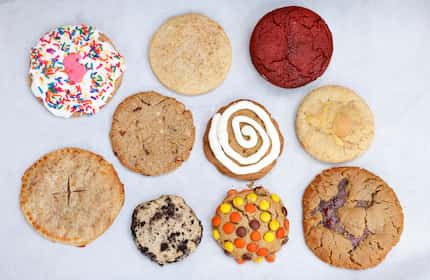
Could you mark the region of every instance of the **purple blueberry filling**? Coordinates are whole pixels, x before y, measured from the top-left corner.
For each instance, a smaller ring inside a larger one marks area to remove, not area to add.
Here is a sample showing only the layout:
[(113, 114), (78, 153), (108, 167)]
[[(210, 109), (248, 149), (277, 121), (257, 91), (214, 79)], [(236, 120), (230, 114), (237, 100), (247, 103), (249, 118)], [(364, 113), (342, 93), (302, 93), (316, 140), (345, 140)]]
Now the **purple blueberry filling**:
[[(371, 232), (366, 228), (363, 233), (360, 237), (356, 237), (349, 233), (345, 229), (340, 222), (336, 212), (339, 208), (343, 207), (346, 201), (347, 196), (346, 187), (349, 183), (348, 179), (344, 178), (338, 183), (338, 194), (331, 199), (327, 201), (321, 201), (319, 205), (318, 210), (322, 214), (323, 218), (322, 223), (325, 227), (338, 233), (343, 235), (351, 241), (354, 248), (356, 248), (362, 240), (364, 240)], [(366, 208), (370, 206), (368, 201), (357, 201), (356, 207)]]

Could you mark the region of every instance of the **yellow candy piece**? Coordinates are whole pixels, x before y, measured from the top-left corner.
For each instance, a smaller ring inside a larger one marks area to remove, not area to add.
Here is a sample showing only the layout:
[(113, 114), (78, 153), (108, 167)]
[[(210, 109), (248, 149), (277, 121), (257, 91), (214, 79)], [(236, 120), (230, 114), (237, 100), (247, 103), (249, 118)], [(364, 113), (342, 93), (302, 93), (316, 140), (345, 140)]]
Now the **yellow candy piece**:
[(275, 234), (272, 232), (266, 232), (263, 237), (266, 242), (272, 242), (275, 238)]
[(242, 197), (235, 197), (233, 200), (233, 205), (236, 207), (241, 207), (239, 206), (243, 205), (244, 201)]
[(280, 223), (276, 220), (272, 220), (269, 224), (269, 226), (270, 230), (275, 231), (278, 229), (279, 229), (280, 225)]
[(214, 229), (212, 232), (213, 237), (216, 241), (217, 240), (220, 238), (220, 234), (219, 234), (218, 230)]
[(271, 194), (271, 199), (275, 202), (279, 202), (280, 201), (280, 197), (276, 194)]
[(231, 210), (231, 205), (227, 203), (223, 203), (220, 207), (220, 211), (225, 214), (229, 213)]
[(260, 220), (267, 223), (268, 222), (270, 221), (271, 217), (270, 213), (266, 212), (262, 212), (260, 215)]
[(266, 200), (261, 200), (259, 204), (259, 208), (262, 210), (268, 210), (270, 206), (270, 203)]
[(252, 202), (255, 202), (257, 198), (257, 195), (254, 193), (250, 193), (246, 196), (247, 200), (248, 200)]
[(261, 263), (263, 261), (263, 257), (256, 257), (258, 258), (254, 259), (254, 262), (257, 263)]
[(231, 253), (234, 249), (234, 246), (232, 242), (228, 241), (224, 243), (224, 248), (227, 252)]

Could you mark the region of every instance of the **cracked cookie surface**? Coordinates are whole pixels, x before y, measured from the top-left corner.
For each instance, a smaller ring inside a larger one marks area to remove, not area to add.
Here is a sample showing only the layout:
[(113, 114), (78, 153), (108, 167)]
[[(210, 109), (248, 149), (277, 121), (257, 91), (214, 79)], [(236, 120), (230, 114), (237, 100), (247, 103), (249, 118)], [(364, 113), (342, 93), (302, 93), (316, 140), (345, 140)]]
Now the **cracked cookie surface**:
[(311, 91), (303, 100), (297, 112), (296, 119), (296, 133), (299, 140), (306, 151), (315, 158), (321, 161), (333, 163), (345, 162), (356, 158), (367, 150), (373, 140), (374, 132), (374, 121), (372, 112), (364, 100), (353, 91), (345, 87), (332, 85), (317, 88)]
[(213, 237), (224, 250), (226, 254), (230, 255), (240, 264), (249, 261), (260, 262), (264, 259), (269, 262), (275, 261), (275, 255), (288, 240), (289, 226), (289, 221), (287, 217), (287, 210), (278, 195), (271, 193), (263, 187), (256, 187), (251, 189), (246, 189), (241, 191), (233, 190), (228, 191), (227, 196), (217, 209), (215, 214), (212, 219)]
[(149, 176), (159, 175), (173, 171), (181, 165), (189, 156), (193, 146), (195, 138), (195, 129), (192, 114), (182, 103), (173, 98), (167, 97), (155, 92), (143, 92), (128, 97), (119, 105), (114, 113), (110, 135), (113, 152), (126, 167), (136, 172)]
[(40, 234), (52, 241), (82, 247), (94, 240), (109, 228), (117, 216), (124, 202), (124, 188), (113, 166), (100, 156), (91, 152), (77, 148), (64, 148), (47, 154), (28, 168), (22, 178), (22, 185), (20, 197), (20, 205), (26, 219)]
[(206, 93), (219, 86), (224, 80), (230, 68), (232, 57), (232, 51), (229, 39), (221, 26), (217, 23), (206, 16), (195, 13), (191, 13), (169, 18), (158, 30), (151, 39), (149, 50), (149, 59), (152, 70), (162, 84), (168, 88), (182, 94), (189, 95), (196, 95)]
[(403, 229), (403, 213), (400, 203), (392, 189), (379, 177), (364, 169), (356, 167), (338, 167), (325, 170), (312, 181), (305, 191), (303, 198), (303, 226), (306, 243), (316, 256), (325, 262), (335, 266), (353, 269), (364, 269), (375, 266), (381, 263), (390, 250), (398, 243)]
[(253, 31), (250, 42), (250, 51), (252, 62), (259, 73), (266, 79), (276, 86), (287, 88), (294, 88), (302, 86), (320, 77), (325, 71), (331, 59), (333, 51), (333, 42), (331, 33), (328, 26), (320, 16), (311, 10), (302, 7), (292, 6), (277, 9), (268, 13), (260, 19)]
[(200, 221), (193, 211), (186, 203), (183, 198), (173, 195), (163, 195), (157, 199), (145, 202), (138, 205), (133, 212), (131, 229), (134, 240), (139, 250), (153, 261), (161, 265), (180, 261), (190, 254), (197, 248), (201, 241), (203, 229)]

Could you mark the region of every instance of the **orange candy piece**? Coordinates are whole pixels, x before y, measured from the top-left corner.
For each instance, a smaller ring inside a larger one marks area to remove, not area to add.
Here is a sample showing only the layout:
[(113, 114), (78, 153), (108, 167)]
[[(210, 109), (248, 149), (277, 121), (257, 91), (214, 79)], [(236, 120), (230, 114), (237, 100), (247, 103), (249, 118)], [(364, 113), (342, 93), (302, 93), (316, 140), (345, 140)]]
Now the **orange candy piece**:
[(283, 228), (279, 228), (276, 233), (276, 237), (280, 239), (284, 237), (286, 232), (285, 231)]
[(212, 219), (212, 224), (214, 227), (218, 227), (219, 226), (221, 222), (221, 218), (218, 216), (214, 216)]
[(234, 224), (230, 223), (225, 223), (223, 226), (223, 230), (226, 234), (230, 234), (234, 232), (235, 228)]
[(247, 245), (247, 250), (250, 252), (256, 252), (258, 248), (257, 244), (255, 243), (251, 243)]
[(237, 259), (234, 260), (239, 264), (242, 264), (246, 261), (241, 258), (237, 258)]
[(250, 236), (251, 240), (255, 241), (259, 241), (261, 238), (261, 234), (257, 231), (253, 231)]
[(268, 249), (264, 248), (260, 248), (258, 249), (256, 254), (259, 256), (263, 257), (268, 255)]
[(249, 203), (245, 205), (245, 211), (250, 213), (254, 213), (256, 210), (256, 206), (253, 204)]
[(230, 196), (237, 193), (238, 192), (234, 189), (230, 189), (229, 191), (228, 189), (227, 196)]
[(273, 255), (267, 255), (265, 258), (267, 262), (274, 262), (276, 258), (275, 254), (271, 254)]
[(230, 215), (230, 221), (234, 223), (239, 223), (241, 219), (241, 216), (239, 212), (232, 212)]
[(234, 243), (235, 247), (240, 248), (244, 248), (245, 246), (245, 241), (243, 239), (239, 238), (238, 238), (234, 240)]
[(284, 221), (284, 227), (287, 232), (289, 228), (289, 221), (290, 220), (286, 219)]

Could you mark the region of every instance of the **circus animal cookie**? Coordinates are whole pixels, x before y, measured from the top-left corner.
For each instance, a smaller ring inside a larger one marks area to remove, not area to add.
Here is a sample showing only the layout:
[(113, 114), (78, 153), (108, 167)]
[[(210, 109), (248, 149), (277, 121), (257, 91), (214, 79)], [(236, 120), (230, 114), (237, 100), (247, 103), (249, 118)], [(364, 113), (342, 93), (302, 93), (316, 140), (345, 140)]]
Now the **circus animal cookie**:
[(82, 247), (94, 240), (109, 228), (117, 216), (124, 202), (124, 188), (113, 166), (100, 156), (89, 151), (76, 148), (65, 148), (47, 154), (32, 165), (25, 173), (22, 178), (22, 187), (20, 197), (20, 205), (26, 219), (40, 234), (52, 241)]
[(120, 85), (125, 68), (124, 59), (105, 35), (92, 26), (84, 25), (67, 25), (56, 28), (41, 37), (38, 43), (31, 51), (29, 77), (31, 89), (36, 98), (53, 114), (64, 118), (95, 114), (110, 100)]
[(259, 73), (266, 79), (274, 85), (285, 88), (294, 88), (302, 86), (320, 77), (325, 71), (331, 59), (333, 51), (333, 42), (331, 33), (328, 26), (320, 16), (311, 10), (302, 7), (290, 6), (273, 10), (262, 17), (255, 27), (250, 40), (250, 53), (253, 64)]
[(278, 195), (271, 193), (263, 187), (256, 187), (251, 189), (246, 189), (239, 192), (235, 190), (228, 191), (227, 196), (217, 209), (215, 214), (212, 219), (213, 237), (224, 250), (228, 254), (230, 255), (240, 264), (246, 261), (260, 262), (264, 259), (269, 262), (275, 261), (275, 255), (288, 240), (289, 226), (289, 221), (287, 218), (287, 211)]
[(190, 95), (196, 95), (206, 93), (219, 86), (224, 80), (230, 68), (232, 57), (232, 52), (230, 42), (222, 27), (218, 23), (203, 15), (194, 13), (190, 13), (170, 18), (164, 23), (153, 36), (149, 48), (149, 59), (152, 70), (161, 83), (168, 88), (181, 94)]
[(195, 129), (191, 111), (187, 110), (183, 104), (175, 99), (160, 94), (155, 92), (143, 92), (130, 96), (123, 100), (114, 113), (110, 135), (113, 152), (126, 167), (133, 171), (149, 176), (154, 176), (164, 174), (172, 171), (182, 165), (182, 163), (188, 159), (194, 143), (195, 137)]
[(212, 118), (208, 124), (204, 138), (204, 148), (207, 158), (217, 167), (219, 171), (231, 177), (244, 180), (255, 180), (261, 178), (271, 170), (282, 151), (283, 147), (283, 139), (277, 123), (263, 106), (251, 100), (237, 100), (221, 108)]
[(335, 266), (352, 269), (364, 269), (375, 266), (382, 262), (388, 253), (398, 242), (403, 229), (403, 215), (401, 206), (394, 192), (382, 179), (368, 171), (357, 167), (339, 167), (325, 170), (314, 179), (307, 188), (303, 197), (303, 224), (306, 243), (313, 253), (323, 261)]
[(317, 159), (325, 162), (336, 163), (343, 162), (354, 159), (363, 153), (370, 145), (373, 139), (374, 131), (374, 125), (373, 114), (364, 100), (350, 89), (340, 86), (323, 86), (312, 91), (304, 98), (297, 112), (296, 121), (296, 133), (302, 145), (308, 153)]

